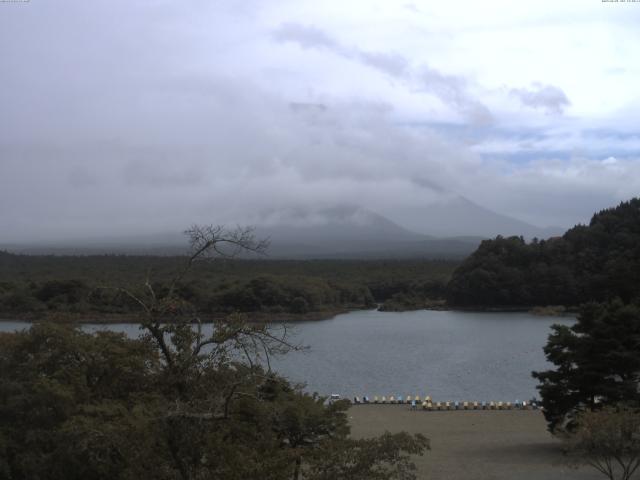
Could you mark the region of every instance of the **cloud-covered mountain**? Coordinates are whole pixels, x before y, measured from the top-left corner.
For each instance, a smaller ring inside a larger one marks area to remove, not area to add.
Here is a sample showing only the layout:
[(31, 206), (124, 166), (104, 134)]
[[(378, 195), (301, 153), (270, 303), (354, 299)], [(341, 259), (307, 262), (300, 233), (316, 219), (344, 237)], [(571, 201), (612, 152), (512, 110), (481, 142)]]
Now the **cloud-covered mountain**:
[(401, 227), (389, 219), (372, 211), (358, 206), (346, 205), (341, 205), (328, 208), (314, 209), (294, 208), (269, 212), (262, 216), (262, 221), (256, 225), (258, 234), (268, 236), (274, 244), (289, 244), (293, 242), (300, 244), (316, 245), (339, 251), (376, 248), (383, 244), (424, 240), (425, 236)]
[[(399, 222), (357, 205), (337, 205), (325, 208), (300, 207), (268, 210), (260, 213), (252, 223), (257, 238), (270, 240), (269, 257), (274, 258), (397, 258), (402, 257), (461, 258), (471, 253), (483, 238), (491, 238), (497, 235), (522, 235), (528, 238), (544, 238), (561, 233), (561, 229), (544, 229), (492, 211), (458, 196), (447, 203), (428, 205), (416, 211), (395, 211)], [(28, 245), (7, 246), (10, 250), (31, 253), (83, 254), (104, 253), (181, 254), (186, 251), (186, 238), (177, 232), (148, 235), (119, 236), (61, 241)], [(404, 215), (412, 229), (400, 226)], [(411, 222), (415, 217), (421, 220)]]
[(262, 224), (256, 225), (256, 234), (260, 237), (268, 237), (271, 241), (269, 255), (273, 257), (356, 258), (425, 256), (430, 257), (458, 257), (468, 255), (477, 244), (478, 239), (438, 239), (431, 236), (416, 233), (402, 227), (385, 217), (362, 207), (349, 205), (340, 205), (335, 207), (320, 209), (305, 209), (301, 208), (273, 211), (264, 215)]
[[(271, 211), (261, 215), (262, 223), (257, 225), (256, 234), (271, 238), (270, 254), (277, 257), (302, 256), (320, 257), (331, 256), (366, 257), (378, 256), (383, 257), (414, 256), (449, 257), (464, 256), (472, 252), (482, 238), (492, 238), (498, 235), (521, 235), (527, 238), (546, 238), (564, 232), (561, 228), (541, 228), (482, 207), (462, 197), (457, 197), (445, 203), (427, 205), (414, 211), (397, 211), (395, 216), (391, 219), (361, 207), (344, 205), (321, 209), (307, 209), (301, 208)], [(402, 222), (403, 216), (408, 221)]]
[[(440, 258), (461, 258), (472, 252), (480, 241), (480, 237), (450, 238), (440, 238), (413, 232), (398, 225), (386, 217), (361, 207), (349, 205), (340, 205), (327, 208), (290, 208), (264, 212), (254, 226), (256, 238), (271, 240), (267, 253), (270, 258), (381, 258), (419, 257)], [(146, 254), (183, 254), (186, 250), (186, 237), (177, 233), (165, 233), (153, 235), (121, 236), (72, 240), (26, 245), (7, 245), (8, 250), (26, 253), (80, 254), (123, 253)]]
[(477, 236), (493, 238), (497, 235), (509, 236), (516, 235), (530, 239), (534, 237), (543, 238), (562, 234), (566, 230), (561, 227), (539, 227), (507, 215), (503, 215), (479, 205), (461, 196), (457, 196), (439, 203), (435, 203), (423, 206), (399, 210), (395, 219), (399, 223), (417, 232), (440, 237), (447, 236)]
[[(588, 221), (592, 212), (636, 195), (640, 188), (640, 75), (634, 50), (617, 47), (639, 44), (638, 9), (606, 8), (595, 2), (529, 2), (525, 13), (518, 2), (475, 2), (437, 3), (437, 16), (426, 6), (383, 1), (373, 9), (370, 2), (196, 2), (186, 9), (182, 2), (67, 2), (2, 2), (0, 21), (0, 106), (0, 243), (41, 242), (54, 239), (144, 235), (181, 229), (190, 223), (242, 223), (260, 208), (281, 209), (300, 205), (357, 204), (378, 213), (409, 230), (432, 235), (513, 233), (542, 236), (545, 232), (468, 205), (448, 207), (443, 200), (458, 194), (494, 211), (538, 225), (568, 226)], [(568, 31), (582, 42), (564, 42)], [(506, 39), (514, 48), (499, 48)]]

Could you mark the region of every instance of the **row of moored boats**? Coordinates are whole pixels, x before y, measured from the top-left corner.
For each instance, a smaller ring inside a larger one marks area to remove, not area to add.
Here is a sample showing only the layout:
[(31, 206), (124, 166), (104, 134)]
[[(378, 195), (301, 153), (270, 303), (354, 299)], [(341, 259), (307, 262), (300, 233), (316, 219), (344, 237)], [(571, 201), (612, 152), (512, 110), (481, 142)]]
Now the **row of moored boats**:
[[(354, 397), (352, 403), (357, 404), (407, 404), (416, 409), (419, 407), (425, 410), (499, 410), (528, 409), (536, 409), (540, 408), (536, 401), (522, 401), (516, 400), (515, 402), (489, 401), (480, 402), (476, 401), (433, 401), (429, 395), (423, 398), (419, 396), (391, 396), (375, 396), (371, 398), (366, 396), (360, 397)], [(333, 401), (342, 398), (338, 395), (334, 394), (329, 398)]]

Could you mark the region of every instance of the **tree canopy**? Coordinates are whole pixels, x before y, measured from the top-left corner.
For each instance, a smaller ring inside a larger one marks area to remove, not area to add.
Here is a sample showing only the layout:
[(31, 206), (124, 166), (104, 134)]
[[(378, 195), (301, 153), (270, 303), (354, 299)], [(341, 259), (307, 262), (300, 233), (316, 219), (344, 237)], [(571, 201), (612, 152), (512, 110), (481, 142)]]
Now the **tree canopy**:
[(453, 305), (464, 306), (512, 306), (563, 305), (576, 306), (587, 301), (604, 301), (617, 297), (628, 302), (640, 296), (640, 198), (634, 198), (615, 207), (601, 211), (593, 216), (588, 226), (578, 225), (567, 231), (563, 236), (546, 240), (534, 240), (528, 243), (521, 237), (498, 238), (483, 241), (477, 250), (455, 270), (447, 287), (447, 302)]
[[(188, 277), (183, 278), (176, 287), (176, 294), (189, 303), (205, 318), (218, 317), (238, 311), (251, 313), (253, 318), (276, 318), (299, 319), (324, 317), (349, 309), (373, 308), (376, 304), (388, 301), (393, 305), (399, 294), (409, 298), (408, 307), (421, 308), (430, 300), (444, 299), (445, 285), (458, 262), (419, 259), (403, 260), (275, 260), (270, 258), (234, 259), (224, 257), (194, 264)], [(42, 319), (60, 317), (70, 320), (74, 318), (132, 318), (139, 306), (120, 292), (101, 288), (107, 285), (117, 285), (136, 290), (150, 271), (153, 287), (160, 291), (171, 283), (176, 268), (181, 268), (184, 257), (104, 255), (84, 256), (40, 256), (5, 254), (0, 253), (0, 314), (10, 318)]]
[(194, 227), (190, 232), (192, 254), (170, 283), (158, 289), (149, 278), (139, 289), (114, 288), (140, 309), (141, 338), (134, 339), (112, 332), (87, 333), (68, 325), (36, 324), (25, 331), (0, 336), (0, 479), (20, 480), (45, 479), (131, 479), (148, 478), (173, 480), (236, 479), (324, 479), (328, 468), (338, 478), (351, 479), (388, 478), (415, 479), (409, 455), (423, 453), (429, 444), (423, 435), (387, 434), (377, 439), (351, 440), (346, 415), (348, 401), (326, 404), (323, 397), (307, 393), (270, 370), (268, 357), (297, 347), (287, 342), (286, 331), (255, 323), (238, 313), (216, 321), (205, 334), (196, 309), (176, 292), (194, 263), (211, 251), (226, 247), (258, 250), (261, 246), (245, 231), (229, 232), (223, 229)]
[(544, 350), (548, 360), (556, 367), (552, 370), (532, 373), (540, 382), (539, 388), (545, 416), (552, 431), (566, 426), (570, 427), (577, 414), (582, 411), (596, 409), (606, 405), (628, 405), (640, 407), (640, 306), (625, 304), (618, 299), (605, 304), (590, 303), (582, 306), (576, 323), (572, 326), (555, 325)]

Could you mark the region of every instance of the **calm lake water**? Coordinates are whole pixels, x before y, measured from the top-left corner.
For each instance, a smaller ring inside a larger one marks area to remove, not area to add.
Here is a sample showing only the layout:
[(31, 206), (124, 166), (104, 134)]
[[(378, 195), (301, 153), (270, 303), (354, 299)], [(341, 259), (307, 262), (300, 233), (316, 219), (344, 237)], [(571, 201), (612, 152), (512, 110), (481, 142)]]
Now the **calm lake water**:
[[(336, 316), (329, 320), (297, 323), (288, 326), (294, 343), (307, 345), (310, 349), (300, 352), (293, 352), (272, 361), (272, 367), (295, 382), (306, 381), (308, 390), (323, 394), (338, 393), (346, 396), (363, 395), (430, 395), (436, 400), (509, 401), (529, 399), (537, 394), (531, 371), (549, 368), (542, 350), (553, 323), (569, 325), (575, 321), (571, 318), (541, 317), (523, 313), (489, 313), (442, 311), (388, 312), (358, 311)], [(140, 334), (136, 324), (115, 324), (111, 325), (85, 325), (85, 329), (91, 331), (107, 328), (125, 332), (132, 337)], [(12, 331), (29, 326), (22, 322), (0, 322), (0, 331)]]

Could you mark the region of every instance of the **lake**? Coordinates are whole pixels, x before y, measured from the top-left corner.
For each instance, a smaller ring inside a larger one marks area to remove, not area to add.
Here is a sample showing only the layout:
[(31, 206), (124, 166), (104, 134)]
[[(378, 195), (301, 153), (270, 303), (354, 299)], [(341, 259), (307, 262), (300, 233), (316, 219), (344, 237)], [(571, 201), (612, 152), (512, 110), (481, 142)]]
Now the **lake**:
[[(288, 324), (293, 342), (310, 346), (307, 351), (295, 352), (273, 359), (272, 367), (294, 381), (306, 381), (308, 390), (324, 394), (339, 393), (345, 396), (364, 395), (430, 395), (435, 400), (505, 401), (526, 400), (537, 395), (536, 382), (530, 375), (531, 371), (550, 368), (542, 350), (553, 323), (571, 325), (575, 320), (569, 317), (542, 317), (524, 313), (492, 313), (443, 311), (381, 312), (370, 310), (339, 315), (329, 320)], [(140, 334), (136, 324), (115, 324), (111, 325), (84, 325), (88, 331), (107, 328), (125, 332), (132, 337)], [(12, 331), (29, 326), (22, 322), (0, 322), (0, 331)]]

